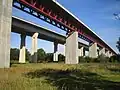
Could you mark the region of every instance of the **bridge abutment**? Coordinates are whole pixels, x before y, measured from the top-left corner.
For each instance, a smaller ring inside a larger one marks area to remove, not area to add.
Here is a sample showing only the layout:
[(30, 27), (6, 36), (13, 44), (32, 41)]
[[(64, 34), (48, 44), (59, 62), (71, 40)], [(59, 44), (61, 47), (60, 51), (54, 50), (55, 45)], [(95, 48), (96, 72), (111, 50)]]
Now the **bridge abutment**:
[(37, 45), (38, 39), (37, 41), (38, 37), (38, 33), (37, 32), (33, 34), (32, 39), (32, 44), (31, 57), (31, 62), (33, 63), (37, 63)]
[(26, 59), (26, 52), (25, 43), (26, 35), (22, 34), (21, 35), (21, 43), (20, 48), (19, 59), (19, 63), (25, 63)]
[(78, 32), (76, 31), (74, 32), (73, 32), (69, 35), (68, 36), (66, 40), (65, 54), (66, 58), (65, 59), (65, 63), (68, 64), (78, 64)]
[(0, 0), (0, 68), (9, 68), (10, 66), (10, 40), (11, 26), (12, 12), (12, 0)]

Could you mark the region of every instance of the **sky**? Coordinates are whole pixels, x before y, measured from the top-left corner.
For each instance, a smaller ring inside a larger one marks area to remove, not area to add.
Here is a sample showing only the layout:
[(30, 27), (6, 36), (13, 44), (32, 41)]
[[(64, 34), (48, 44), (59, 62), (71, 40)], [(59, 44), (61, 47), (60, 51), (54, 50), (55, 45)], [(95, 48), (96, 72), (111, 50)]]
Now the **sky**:
[[(108, 44), (118, 53), (118, 51), (116, 47), (116, 43), (118, 39), (120, 36), (120, 20), (116, 20), (114, 16), (112, 15), (115, 13), (120, 13), (120, 0), (69, 0), (69, 3), (68, 0), (57, 0), (58, 2), (71, 12), (88, 26), (96, 33)], [(65, 35), (65, 32), (61, 30), (56, 27), (49, 24), (41, 20), (30, 15), (15, 8), (13, 8), (13, 15), (24, 19), (35, 23), (40, 25), (41, 26), (45, 27), (60, 34)], [(53, 45), (55, 45), (51, 42), (47, 41), (38, 39), (38, 48), (43, 48), (45, 51), (50, 53), (54, 51)], [(20, 46), (20, 35), (15, 33), (11, 33), (11, 47), (14, 48), (19, 48)], [(31, 37), (27, 37), (26, 40), (26, 47), (30, 52), (31, 50)], [(61, 53), (64, 53), (64, 47), (63, 45), (59, 45), (58, 47), (58, 51)]]

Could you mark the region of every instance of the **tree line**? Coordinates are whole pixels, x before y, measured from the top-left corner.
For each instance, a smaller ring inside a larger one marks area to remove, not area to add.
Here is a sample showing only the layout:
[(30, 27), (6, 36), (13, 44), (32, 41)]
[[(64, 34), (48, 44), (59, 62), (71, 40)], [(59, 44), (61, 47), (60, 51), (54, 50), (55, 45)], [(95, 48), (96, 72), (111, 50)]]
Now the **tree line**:
[[(38, 60), (36, 61), (41, 62), (53, 62), (53, 53), (47, 53), (44, 51), (45, 50), (41, 48), (37, 50), (37, 58)], [(17, 48), (11, 48), (10, 53), (10, 60), (17, 61), (19, 60), (19, 51), (21, 51)], [(31, 56), (30, 52), (26, 49), (26, 61), (29, 61), (31, 57)], [(64, 61), (65, 60), (65, 56), (61, 54), (58, 54), (58, 58), (59, 62), (62, 61)]]
[[(109, 58), (104, 55), (97, 56), (99, 57), (97, 58), (83, 57), (79, 57), (79, 62), (120, 62), (120, 54), (113, 56)], [(37, 50), (37, 54), (38, 60), (36, 61), (41, 62), (53, 62), (53, 53), (46, 53), (44, 49), (41, 48)], [(19, 60), (19, 49), (15, 48), (11, 48), (10, 53), (10, 60), (17, 61)], [(64, 61), (65, 61), (65, 56), (61, 54), (58, 55), (58, 60), (59, 62)], [(26, 61), (29, 61), (31, 56), (29, 51), (26, 49)], [(119, 38), (116, 44), (117, 44), (116, 47), (117, 47), (119, 52), (120, 52), (120, 38)]]

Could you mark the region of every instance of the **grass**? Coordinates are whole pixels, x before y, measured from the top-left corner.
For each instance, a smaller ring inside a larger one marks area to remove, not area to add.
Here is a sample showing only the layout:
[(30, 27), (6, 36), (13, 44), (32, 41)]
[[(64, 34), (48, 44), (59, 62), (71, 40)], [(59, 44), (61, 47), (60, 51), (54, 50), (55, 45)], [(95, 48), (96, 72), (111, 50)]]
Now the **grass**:
[(26, 63), (28, 64), (12, 64), (11, 68), (9, 69), (0, 69), (0, 90), (120, 90), (120, 65), (118, 64), (110, 64), (88, 63), (83, 63), (76, 65), (66, 65), (63, 63), (44, 63), (32, 64)]

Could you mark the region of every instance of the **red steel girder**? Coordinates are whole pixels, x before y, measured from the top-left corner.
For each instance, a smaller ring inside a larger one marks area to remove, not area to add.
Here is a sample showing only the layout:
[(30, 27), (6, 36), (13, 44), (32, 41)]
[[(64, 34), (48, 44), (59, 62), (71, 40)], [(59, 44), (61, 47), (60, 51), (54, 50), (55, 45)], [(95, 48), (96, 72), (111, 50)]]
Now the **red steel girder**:
[[(27, 6), (32, 9), (35, 10), (35, 11), (43, 14), (51, 19), (56, 22), (59, 23), (64, 26), (70, 30), (74, 31), (78, 31), (78, 33), (84, 36), (90, 40), (94, 42), (97, 42), (99, 46), (100, 44), (101, 47), (105, 46), (105, 45), (101, 43), (97, 40), (95, 39), (91, 36), (87, 34), (81, 29), (79, 27), (74, 25), (74, 24), (70, 23), (71, 22), (67, 20), (66, 21), (64, 17), (59, 15), (49, 8), (49, 9), (45, 6), (39, 3), (38, 5), (37, 1), (39, 0), (18, 0), (18, 1), (26, 6)], [(72, 26), (73, 24), (74, 26)]]

